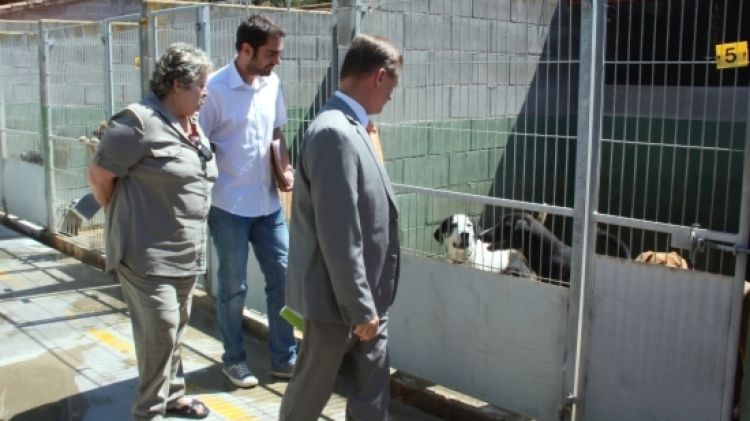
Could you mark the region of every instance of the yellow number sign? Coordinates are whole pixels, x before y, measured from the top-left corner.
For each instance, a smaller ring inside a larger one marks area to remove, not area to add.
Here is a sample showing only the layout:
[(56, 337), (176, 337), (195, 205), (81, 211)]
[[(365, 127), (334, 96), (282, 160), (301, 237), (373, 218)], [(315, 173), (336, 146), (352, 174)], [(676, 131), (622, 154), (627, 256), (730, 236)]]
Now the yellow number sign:
[(748, 66), (748, 45), (747, 41), (743, 41), (739, 42), (729, 43), (716, 45), (716, 59), (717, 69), (721, 69), (741, 67)]

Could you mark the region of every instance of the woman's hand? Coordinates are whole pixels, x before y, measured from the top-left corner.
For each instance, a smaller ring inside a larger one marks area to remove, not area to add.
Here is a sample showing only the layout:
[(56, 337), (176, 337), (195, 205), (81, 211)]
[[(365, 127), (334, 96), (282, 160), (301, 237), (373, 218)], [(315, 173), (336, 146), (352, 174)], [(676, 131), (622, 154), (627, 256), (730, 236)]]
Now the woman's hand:
[(91, 164), (89, 167), (87, 176), (88, 182), (95, 199), (99, 203), (102, 208), (106, 208), (111, 198), (114, 188), (116, 180), (116, 174), (96, 164)]

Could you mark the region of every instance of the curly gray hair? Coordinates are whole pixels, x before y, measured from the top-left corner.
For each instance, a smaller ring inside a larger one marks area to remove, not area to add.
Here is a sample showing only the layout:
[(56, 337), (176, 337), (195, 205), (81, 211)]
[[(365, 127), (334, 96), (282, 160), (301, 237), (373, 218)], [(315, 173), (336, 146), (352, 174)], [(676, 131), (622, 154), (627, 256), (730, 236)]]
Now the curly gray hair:
[(211, 60), (204, 51), (189, 44), (185, 43), (175, 43), (170, 45), (157, 61), (150, 81), (150, 87), (159, 99), (164, 99), (172, 88), (173, 81), (177, 80), (180, 85), (188, 86), (200, 79), (201, 75), (210, 72), (213, 67)]

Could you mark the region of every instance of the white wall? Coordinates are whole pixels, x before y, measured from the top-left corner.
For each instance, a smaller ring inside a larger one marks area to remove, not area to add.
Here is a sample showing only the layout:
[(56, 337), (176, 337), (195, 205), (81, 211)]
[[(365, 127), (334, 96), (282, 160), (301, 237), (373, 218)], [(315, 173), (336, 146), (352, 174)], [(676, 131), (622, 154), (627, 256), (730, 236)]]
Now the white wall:
[(518, 413), (541, 420), (557, 419), (557, 411), (561, 398), (568, 289), (534, 282), (521, 278), (491, 273), (421, 257), (403, 256), (398, 294), (390, 315), (390, 337), (391, 363), (394, 367)]
[(40, 226), (47, 226), (47, 208), (45, 196), (45, 187), (44, 170), (42, 166), (11, 159), (4, 159), (2, 182), (4, 187), (3, 198), (8, 207), (8, 212)]

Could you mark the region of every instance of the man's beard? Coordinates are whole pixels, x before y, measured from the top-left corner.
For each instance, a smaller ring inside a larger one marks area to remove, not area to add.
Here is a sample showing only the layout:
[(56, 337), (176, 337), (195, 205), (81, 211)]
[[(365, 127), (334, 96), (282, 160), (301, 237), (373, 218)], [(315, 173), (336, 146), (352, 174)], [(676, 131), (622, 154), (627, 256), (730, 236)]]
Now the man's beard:
[(268, 76), (270, 75), (272, 71), (274, 66), (268, 66), (263, 68), (255, 67), (254, 65), (250, 64), (248, 68), (249, 73), (256, 76)]

